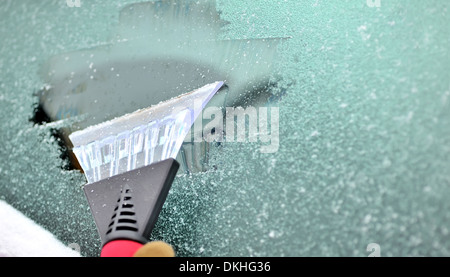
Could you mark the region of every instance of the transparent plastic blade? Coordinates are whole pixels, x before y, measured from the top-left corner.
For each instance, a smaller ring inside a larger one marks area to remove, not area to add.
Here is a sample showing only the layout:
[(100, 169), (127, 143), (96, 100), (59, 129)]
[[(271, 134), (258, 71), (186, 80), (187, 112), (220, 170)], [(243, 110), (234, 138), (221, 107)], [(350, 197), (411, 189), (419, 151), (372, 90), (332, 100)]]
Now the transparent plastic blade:
[(176, 158), (184, 140), (196, 119), (209, 101), (222, 86), (224, 82), (216, 82), (159, 104), (100, 124), (89, 127), (83, 130), (72, 133), (69, 137), (73, 145), (73, 151), (81, 166), (89, 183), (95, 182), (105, 178), (170, 158)]

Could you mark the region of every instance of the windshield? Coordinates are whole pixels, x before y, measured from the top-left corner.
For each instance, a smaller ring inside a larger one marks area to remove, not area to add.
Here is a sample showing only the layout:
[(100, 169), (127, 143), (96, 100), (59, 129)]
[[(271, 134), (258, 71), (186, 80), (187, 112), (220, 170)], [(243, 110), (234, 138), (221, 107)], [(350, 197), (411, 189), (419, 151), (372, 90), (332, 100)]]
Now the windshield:
[(119, 1), (45, 1), (7, 0), (0, 2), (0, 197), (49, 230), (66, 245), (77, 243), (84, 256), (97, 256), (100, 242), (82, 187), (86, 184), (86, 178), (72, 153), (69, 134), (90, 126), (173, 98), (213, 82), (224, 81), (224, 86), (204, 109), (197, 129), (192, 129), (178, 157), (182, 167), (174, 181), (150, 239), (165, 241), (173, 245), (178, 256), (446, 256), (450, 254), (449, 226), (450, 194), (450, 68), (449, 1), (353, 0), (337, 1), (285, 0)]

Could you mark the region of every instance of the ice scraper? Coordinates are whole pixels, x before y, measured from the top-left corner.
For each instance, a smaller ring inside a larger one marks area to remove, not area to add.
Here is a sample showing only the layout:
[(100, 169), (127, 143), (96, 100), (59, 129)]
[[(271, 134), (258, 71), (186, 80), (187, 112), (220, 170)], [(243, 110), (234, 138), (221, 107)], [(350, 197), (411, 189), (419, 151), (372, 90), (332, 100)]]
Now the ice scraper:
[(73, 151), (84, 172), (88, 183), (83, 187), (102, 242), (101, 257), (133, 256), (146, 244), (179, 167), (179, 163), (175, 159), (186, 135), (201, 111), (214, 95), (222, 86), (224, 82), (214, 82), (198, 89), (152, 106), (87, 128), (73, 133), (69, 137), (73, 145)]

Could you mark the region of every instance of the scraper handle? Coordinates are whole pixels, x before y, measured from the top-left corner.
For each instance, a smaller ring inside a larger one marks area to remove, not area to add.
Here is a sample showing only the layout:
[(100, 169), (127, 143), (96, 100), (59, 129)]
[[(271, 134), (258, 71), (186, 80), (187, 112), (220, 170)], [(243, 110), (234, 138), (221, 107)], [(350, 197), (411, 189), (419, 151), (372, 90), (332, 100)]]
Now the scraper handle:
[(172, 246), (162, 241), (156, 241), (150, 242), (144, 245), (140, 243), (134, 241), (126, 240), (116, 240), (108, 243), (104, 246), (101, 253), (101, 257), (175, 257), (175, 253)]
[(133, 255), (144, 245), (142, 244), (134, 241), (128, 240), (115, 240), (110, 242), (103, 246), (101, 253), (101, 257), (133, 257)]

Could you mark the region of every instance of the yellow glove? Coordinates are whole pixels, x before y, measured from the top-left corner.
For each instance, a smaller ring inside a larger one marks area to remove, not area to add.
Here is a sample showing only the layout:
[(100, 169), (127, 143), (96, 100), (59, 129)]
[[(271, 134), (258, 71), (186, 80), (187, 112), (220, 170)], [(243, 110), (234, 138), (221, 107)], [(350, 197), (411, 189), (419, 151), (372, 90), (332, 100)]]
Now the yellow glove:
[(153, 241), (146, 244), (137, 250), (133, 257), (175, 257), (175, 252), (172, 247), (172, 246), (162, 241)]

